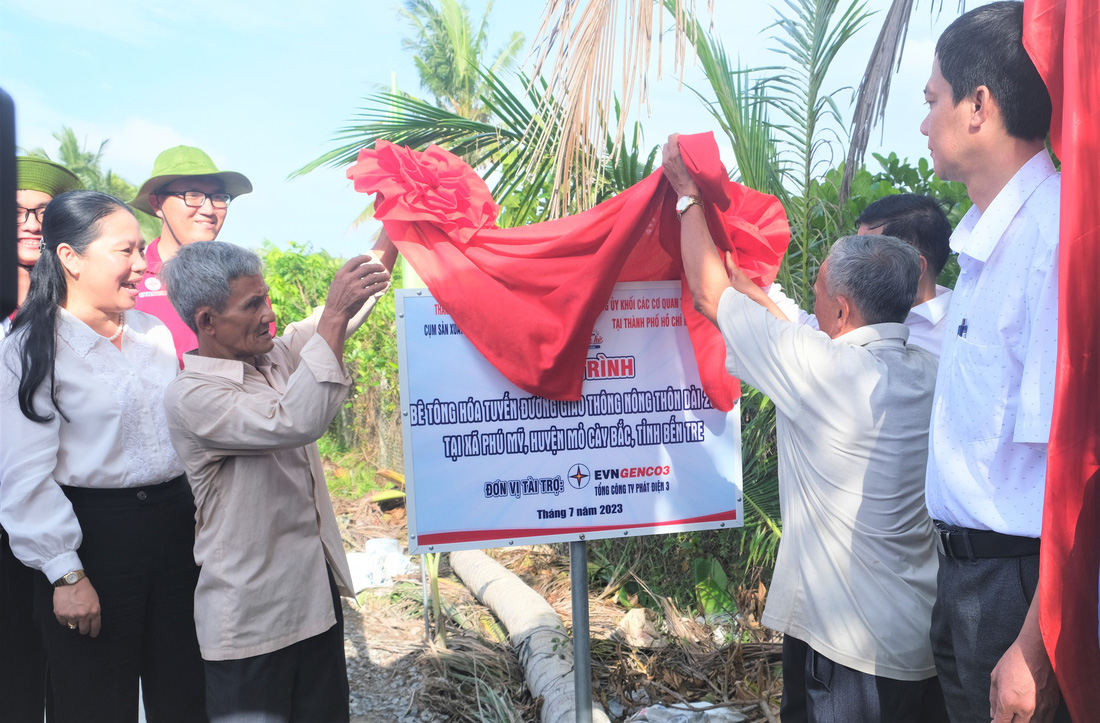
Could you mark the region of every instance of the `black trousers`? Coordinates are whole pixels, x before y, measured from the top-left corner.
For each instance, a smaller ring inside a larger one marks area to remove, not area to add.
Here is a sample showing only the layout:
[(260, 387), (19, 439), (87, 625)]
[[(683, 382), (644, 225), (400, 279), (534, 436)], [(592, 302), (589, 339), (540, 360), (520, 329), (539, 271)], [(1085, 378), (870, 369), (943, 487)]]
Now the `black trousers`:
[[(1019, 634), (1037, 586), (1039, 570), (1039, 556), (967, 559), (939, 555), (937, 599), (933, 609), (931, 639), (936, 666), (953, 723), (987, 723), (991, 720), (989, 696), (992, 670)], [(1057, 723), (1071, 721), (1063, 701), (1055, 717)]]
[(903, 681), (860, 672), (835, 662), (817, 652), (804, 642), (788, 635), (784, 637), (783, 658), (784, 683), (780, 717), (784, 723), (947, 723), (948, 719), (940, 686), (936, 676), (920, 681)]
[(86, 573), (100, 600), (102, 625), (99, 637), (91, 638), (58, 623), (53, 613), (53, 587), (42, 575), (36, 581), (35, 604), (48, 655), (54, 723), (100, 721), (116, 723), (135, 723), (138, 719), (138, 682), (140, 678), (148, 723), (174, 722), (189, 723), (205, 721), (204, 681), (194, 622), (194, 594), (198, 574), (193, 555), (195, 509), (192, 494), (184, 476), (165, 483), (141, 488), (111, 489), (63, 488), (74, 509), (83, 533), (83, 542), (78, 551)]
[(34, 578), (42, 574), (23, 565), (13, 554), (6, 534), (0, 528), (0, 719), (9, 723), (42, 723), (45, 703), (46, 658), (40, 631), (34, 620), (33, 607)]
[(328, 576), (337, 622), (325, 632), (273, 652), (236, 660), (206, 661), (207, 707), (211, 723), (347, 723), (350, 717), (349, 690), (344, 650), (343, 617), (333, 576), (330, 569)]

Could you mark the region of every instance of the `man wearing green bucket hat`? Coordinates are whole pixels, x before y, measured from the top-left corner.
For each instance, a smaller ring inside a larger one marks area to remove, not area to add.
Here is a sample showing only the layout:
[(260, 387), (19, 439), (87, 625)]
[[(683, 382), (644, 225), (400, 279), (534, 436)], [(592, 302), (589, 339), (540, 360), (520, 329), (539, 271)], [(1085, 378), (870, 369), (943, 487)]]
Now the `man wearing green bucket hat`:
[(172, 334), (178, 358), (182, 361), (182, 354), (197, 347), (196, 335), (179, 317), (170, 302), (163, 284), (157, 277), (162, 263), (172, 258), (181, 246), (216, 239), (225, 220), (230, 203), (235, 197), (252, 192), (252, 183), (241, 173), (219, 170), (209, 156), (198, 148), (181, 145), (164, 151), (156, 157), (150, 178), (142, 184), (130, 205), (137, 209), (160, 218), (162, 222), (161, 233), (146, 249), (147, 270), (138, 288), (137, 309), (154, 315), (167, 325)]
[[(17, 302), (21, 305), (27, 294), (30, 282), (30, 270), (38, 260), (41, 240), (41, 221), (46, 205), (56, 196), (64, 192), (83, 188), (80, 179), (69, 169), (45, 159), (19, 156), (16, 160), (17, 177), (16, 206), (18, 267), (17, 271), (18, 287)], [(0, 321), (0, 337), (4, 336), (9, 329), (13, 316)]]
[[(45, 653), (33, 615), (34, 572), (22, 564), (12, 553), (6, 533), (0, 528), (0, 652), (0, 703), (5, 721), (41, 723), (44, 715), (46, 668)], [(62, 193), (83, 188), (80, 179), (67, 168), (44, 159), (19, 156), (16, 160), (16, 196), (18, 301), (21, 305), (26, 297), (30, 283), (30, 271), (38, 260), (42, 234), (41, 222), (46, 205)], [(0, 337), (4, 336), (10, 327), (13, 316), (0, 320)]]

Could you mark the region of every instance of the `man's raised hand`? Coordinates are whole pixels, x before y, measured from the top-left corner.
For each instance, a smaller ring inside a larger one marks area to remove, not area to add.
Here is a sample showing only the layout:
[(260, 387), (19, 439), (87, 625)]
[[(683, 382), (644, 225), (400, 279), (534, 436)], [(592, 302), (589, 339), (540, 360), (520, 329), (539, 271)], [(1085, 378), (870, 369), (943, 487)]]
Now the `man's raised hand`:
[(334, 276), (316, 332), (324, 338), (338, 358), (342, 358), (347, 326), (351, 320), (371, 297), (386, 290), (390, 280), (390, 272), (371, 254), (356, 256), (347, 262)]

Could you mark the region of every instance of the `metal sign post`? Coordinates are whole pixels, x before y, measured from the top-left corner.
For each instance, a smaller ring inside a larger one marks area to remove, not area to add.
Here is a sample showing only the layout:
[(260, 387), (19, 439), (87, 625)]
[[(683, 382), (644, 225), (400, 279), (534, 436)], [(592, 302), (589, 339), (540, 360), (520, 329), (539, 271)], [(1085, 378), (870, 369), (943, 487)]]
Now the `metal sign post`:
[(570, 542), (570, 571), (572, 608), (575, 699), (575, 711), (577, 723), (591, 723), (592, 718), (591, 668), (590, 649), (589, 607), (587, 580), (587, 557), (586, 542), (582, 539)]

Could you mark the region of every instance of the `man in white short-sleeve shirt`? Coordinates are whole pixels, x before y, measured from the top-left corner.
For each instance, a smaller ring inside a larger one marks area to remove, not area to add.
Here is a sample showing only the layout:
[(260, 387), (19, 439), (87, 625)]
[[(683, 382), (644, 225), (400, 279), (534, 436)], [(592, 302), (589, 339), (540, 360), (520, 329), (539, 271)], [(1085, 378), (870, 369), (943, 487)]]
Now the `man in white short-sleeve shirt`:
[(849, 236), (836, 242), (817, 279), (815, 310), (821, 331), (787, 321), (765, 293), (734, 268), (728, 277), (696, 202), (699, 190), (687, 173), (672, 136), (663, 156), (664, 174), (681, 198), (681, 254), (695, 308), (719, 327), (727, 347), (727, 369), (769, 396), (776, 406), (780, 496), (784, 530), (762, 623), (784, 633), (784, 689), (781, 713), (784, 723), (842, 721), (869, 723), (921, 723), (947, 720), (933, 662), (929, 633), (936, 574), (935, 536), (924, 503), (924, 465), (937, 359), (928, 350), (906, 344), (909, 332), (903, 321), (911, 308), (920, 275), (919, 255), (911, 245), (889, 236)]
[(999, 2), (973, 9), (951, 24), (939, 39), (925, 97), (930, 110), (922, 125), (938, 177), (964, 183), (974, 204), (951, 237), (961, 270), (949, 308), (932, 415), (926, 493), (929, 512), (941, 533), (938, 597), (933, 616), (931, 640), (952, 721), (1068, 720), (1039, 631), (1036, 592), (1048, 438), (1053, 407), (1058, 303), (1058, 243), (1060, 179), (1044, 146), (1052, 115), (1049, 93), (1022, 45), (1023, 3)]

